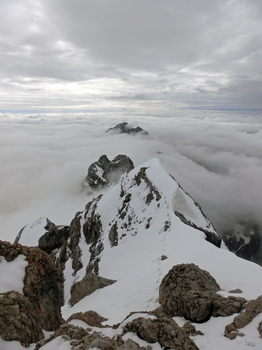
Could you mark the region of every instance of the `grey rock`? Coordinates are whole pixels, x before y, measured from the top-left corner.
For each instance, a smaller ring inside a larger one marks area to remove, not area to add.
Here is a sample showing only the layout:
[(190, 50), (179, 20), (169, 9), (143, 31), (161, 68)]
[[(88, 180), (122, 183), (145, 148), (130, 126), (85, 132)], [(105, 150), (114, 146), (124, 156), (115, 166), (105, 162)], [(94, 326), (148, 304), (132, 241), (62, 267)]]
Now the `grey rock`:
[(106, 155), (102, 155), (99, 160), (91, 164), (88, 170), (88, 173), (85, 180), (91, 188), (95, 188), (101, 186), (105, 186), (111, 183), (116, 183), (123, 174), (130, 171), (135, 167), (131, 159), (125, 155), (119, 155), (115, 157), (111, 162)]
[(112, 132), (119, 133), (124, 134), (122, 133), (134, 135), (138, 133), (145, 135), (148, 135), (148, 132), (144, 130), (140, 127), (139, 126), (135, 128), (131, 127), (127, 122), (123, 122), (118, 124), (115, 126), (116, 127), (110, 128), (105, 132)]
[(248, 260), (261, 259), (261, 256), (258, 256), (260, 245), (261, 230), (258, 224), (256, 224), (253, 220), (241, 219), (236, 220), (230, 229), (224, 230), (222, 233), (222, 237), (225, 243), (229, 250), (233, 252), (240, 257), (244, 258)]

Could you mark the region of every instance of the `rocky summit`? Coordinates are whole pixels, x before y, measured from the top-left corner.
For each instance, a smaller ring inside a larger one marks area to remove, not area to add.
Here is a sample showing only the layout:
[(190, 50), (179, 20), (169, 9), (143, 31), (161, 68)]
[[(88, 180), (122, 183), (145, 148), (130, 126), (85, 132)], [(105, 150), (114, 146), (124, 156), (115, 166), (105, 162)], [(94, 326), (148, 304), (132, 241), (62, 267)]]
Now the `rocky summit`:
[[(261, 348), (262, 292), (262, 278), (261, 267), (238, 257), (227, 250), (212, 224), (204, 214), (200, 206), (163, 168), (157, 158), (151, 160), (123, 174), (115, 186), (105, 187), (103, 193), (89, 202), (82, 211), (76, 213), (69, 226), (57, 226), (46, 219), (39, 219), (19, 233), (14, 246), (4, 241), (1, 246), (1, 261), (5, 269), (16, 266), (25, 271), (20, 280), (19, 290), (8, 280), (0, 297), (0, 319), (2, 343), (6, 346), (8, 340), (18, 341), (24, 345), (35, 342), (35, 349), (51, 350), (58, 347), (72, 349), (178, 349), (183, 350), (198, 349), (209, 350)], [(26, 312), (23, 306), (35, 302), (34, 313)], [(30, 248), (20, 245), (31, 240), (34, 246)], [(14, 316), (23, 322), (16, 324)], [(42, 330), (53, 330), (48, 335)]]

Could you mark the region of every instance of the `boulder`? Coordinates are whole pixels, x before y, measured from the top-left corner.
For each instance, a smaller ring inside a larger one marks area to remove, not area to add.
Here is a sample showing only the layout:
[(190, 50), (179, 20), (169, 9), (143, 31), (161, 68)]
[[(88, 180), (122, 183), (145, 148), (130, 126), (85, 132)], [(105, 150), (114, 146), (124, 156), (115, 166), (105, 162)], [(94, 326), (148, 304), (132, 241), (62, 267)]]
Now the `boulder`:
[(110, 128), (105, 132), (113, 132), (123, 134), (123, 133), (128, 134), (134, 135), (138, 133), (145, 135), (148, 135), (148, 132), (144, 130), (140, 127), (139, 126), (135, 128), (131, 127), (127, 122), (123, 122), (118, 124), (115, 126), (116, 127)]
[(36, 314), (36, 320), (43, 329), (48, 331), (52, 331), (58, 328), (63, 321), (61, 316), (61, 312), (60, 308), (63, 304), (63, 279), (62, 272), (56, 267), (54, 262), (50, 256), (38, 248), (34, 247), (26, 247), (19, 244), (12, 244), (8, 242), (0, 241), (0, 256), (4, 256), (7, 261), (12, 261), (20, 254), (25, 255), (28, 265), (25, 270), (24, 285), (23, 290), (24, 296), (28, 298), (31, 303)]
[(44, 338), (44, 335), (40, 326), (35, 309), (29, 299), (23, 295), (15, 291), (11, 291), (0, 294), (0, 336), (6, 341), (14, 341), (12, 340), (20, 341), (21, 344), (27, 347), (30, 343), (34, 343)]
[(106, 155), (102, 155), (97, 161), (91, 164), (88, 170), (88, 173), (85, 179), (85, 183), (86, 181), (90, 187), (95, 188), (101, 186), (105, 186), (111, 183), (115, 183), (118, 181), (122, 174), (127, 173), (135, 167), (131, 159), (125, 155), (119, 155), (115, 157), (111, 162)]
[(168, 315), (172, 317), (175, 316), (182, 316), (194, 322), (203, 322), (209, 319), (212, 314), (213, 308), (213, 295), (221, 289), (215, 280), (208, 272), (201, 269), (197, 266), (193, 264), (181, 264), (173, 267), (163, 279), (160, 285), (159, 292), (159, 300), (162, 310)]
[(180, 328), (176, 322), (171, 318), (168, 317), (156, 318), (153, 319), (149, 318), (138, 317), (125, 325), (123, 331), (124, 334), (130, 332), (136, 333), (138, 337), (150, 343), (154, 343), (158, 342), (162, 348), (168, 349), (187, 350), (193, 350), (198, 348), (192, 340), (188, 336), (184, 329)]

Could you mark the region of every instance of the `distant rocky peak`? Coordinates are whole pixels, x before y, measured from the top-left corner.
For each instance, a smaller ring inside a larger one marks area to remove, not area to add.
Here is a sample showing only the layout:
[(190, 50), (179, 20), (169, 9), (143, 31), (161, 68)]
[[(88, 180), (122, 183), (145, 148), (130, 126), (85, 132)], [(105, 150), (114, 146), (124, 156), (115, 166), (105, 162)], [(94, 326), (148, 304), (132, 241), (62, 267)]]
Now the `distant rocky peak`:
[(127, 173), (135, 167), (132, 161), (128, 156), (124, 155), (119, 155), (115, 157), (111, 162), (106, 155), (102, 155), (96, 162), (92, 163), (88, 169), (88, 173), (85, 179), (85, 183), (87, 183), (90, 187), (95, 188), (108, 185), (113, 183), (117, 183), (120, 177), (125, 173)]
[(139, 133), (144, 135), (148, 135), (148, 132), (144, 130), (140, 127), (139, 126), (135, 127), (130, 126), (127, 122), (123, 122), (118, 124), (114, 127), (112, 128), (110, 128), (105, 132), (110, 132), (119, 133), (123, 134), (123, 133), (127, 134), (134, 135)]

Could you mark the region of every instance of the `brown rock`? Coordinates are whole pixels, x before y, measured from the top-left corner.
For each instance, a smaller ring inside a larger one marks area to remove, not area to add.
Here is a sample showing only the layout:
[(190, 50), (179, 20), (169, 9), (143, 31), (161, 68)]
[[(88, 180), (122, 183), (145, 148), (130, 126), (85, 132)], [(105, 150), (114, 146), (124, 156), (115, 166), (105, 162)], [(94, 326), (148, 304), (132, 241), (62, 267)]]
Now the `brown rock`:
[(41, 328), (37, 321), (37, 316), (35, 311), (31, 303), (28, 298), (19, 293), (15, 291), (11, 291), (0, 294), (0, 335), (4, 340), (9, 341), (14, 341), (12, 340), (20, 341), (22, 345), (27, 346), (31, 343), (33, 343), (43, 339), (44, 336)]
[(51, 331), (57, 329), (63, 321), (61, 315), (60, 307), (63, 303), (63, 277), (61, 271), (56, 267), (54, 262), (50, 256), (39, 249), (34, 247), (26, 247), (19, 244), (12, 244), (8, 242), (0, 241), (0, 255), (4, 256), (7, 261), (12, 261), (20, 254), (25, 255), (28, 265), (25, 271), (24, 286), (23, 290), (24, 294), (30, 301), (36, 314), (37, 321), (44, 330)]
[(91, 310), (83, 313), (81, 312), (72, 314), (68, 319), (66, 322), (68, 323), (72, 320), (75, 319), (79, 319), (85, 322), (90, 326), (97, 327), (105, 327), (100, 323), (106, 321), (107, 319), (101, 316), (94, 311)]
[(235, 313), (239, 313), (243, 306), (243, 304), (247, 301), (243, 298), (231, 298), (233, 297), (228, 298), (224, 298), (217, 294), (214, 296), (213, 303), (213, 309), (212, 316), (216, 317), (219, 316), (229, 316)]
[(163, 279), (159, 289), (159, 301), (164, 312), (171, 317), (176, 316), (182, 316), (194, 322), (204, 322), (212, 315), (213, 299), (214, 295), (220, 288), (214, 278), (206, 271), (202, 270), (197, 266), (193, 264), (181, 264), (173, 267)]
[(185, 331), (189, 336), (204, 335), (201, 331), (197, 330), (196, 330), (195, 326), (190, 323), (191, 322), (186, 322), (183, 326), (183, 328)]
[(168, 317), (164, 317), (155, 319), (145, 318), (140, 317), (135, 319), (128, 323), (124, 326), (123, 333), (133, 332), (137, 334), (139, 338), (140, 338), (150, 343), (160, 342), (158, 343), (164, 348), (182, 350), (193, 350), (198, 348), (193, 341), (192, 341), (184, 330), (185, 329), (180, 328), (174, 320)]
[(103, 288), (116, 282), (116, 280), (113, 280), (107, 279), (92, 273), (90, 273), (84, 277), (80, 282), (77, 282), (72, 286), (71, 291), (71, 297), (69, 301), (70, 305), (74, 305), (86, 296), (91, 294), (96, 290), (102, 288)]
[(249, 301), (245, 306), (245, 312), (241, 313), (234, 318), (233, 322), (225, 327), (225, 334), (228, 338), (230, 336), (230, 332), (231, 332), (236, 329), (242, 328), (252, 321), (252, 319), (262, 312), (262, 295), (257, 298), (257, 299)]

